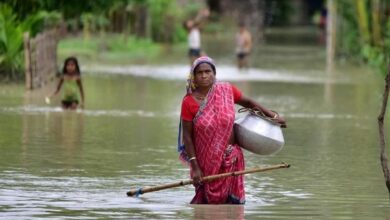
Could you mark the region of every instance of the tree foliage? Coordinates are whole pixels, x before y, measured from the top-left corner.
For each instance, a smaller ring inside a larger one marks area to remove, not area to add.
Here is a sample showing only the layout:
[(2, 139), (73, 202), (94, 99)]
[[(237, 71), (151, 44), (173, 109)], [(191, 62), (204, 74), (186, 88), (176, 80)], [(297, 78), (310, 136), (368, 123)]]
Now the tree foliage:
[(0, 76), (11, 78), (11, 79), (20, 78), (23, 67), (23, 32), (29, 32), (32, 37), (44, 29), (50, 27), (56, 26), (61, 19), (62, 19), (60, 14), (56, 12), (39, 11), (38, 13), (32, 14), (26, 17), (22, 20), (13, 10), (8, 4), (0, 4)]
[(10, 77), (14, 77), (22, 65), (22, 56), (21, 52), (23, 44), (23, 25), (18, 22), (16, 17), (12, 10), (9, 6), (5, 5), (0, 5), (0, 74), (5, 74), (6, 71)]
[(34, 36), (39, 32), (46, 28), (53, 27), (64, 21), (69, 31), (76, 32), (82, 30), (85, 39), (88, 40), (92, 34), (99, 33), (102, 35), (107, 31), (119, 32), (124, 34), (126, 40), (129, 34), (133, 34), (139, 37), (148, 38), (155, 42), (166, 42), (170, 43), (184, 40), (186, 35), (181, 26), (182, 20), (184, 20), (182, 10), (177, 5), (176, 1), (166, 0), (114, 0), (110, 1), (104, 0), (82, 1), (76, 0), (3, 0), (0, 7), (0, 75), (14, 78), (17, 74), (21, 75), (23, 64), (23, 32), (30, 32), (30, 36)]
[(390, 36), (390, 13), (389, 15), (390, 4), (390, 0), (356, 0), (352, 1), (346, 0), (337, 1), (338, 10), (340, 15), (340, 31), (339, 35), (340, 43), (340, 53), (347, 55), (350, 58), (362, 60), (375, 67), (383, 73), (386, 72), (386, 68), (389, 58), (390, 40), (388, 40)]

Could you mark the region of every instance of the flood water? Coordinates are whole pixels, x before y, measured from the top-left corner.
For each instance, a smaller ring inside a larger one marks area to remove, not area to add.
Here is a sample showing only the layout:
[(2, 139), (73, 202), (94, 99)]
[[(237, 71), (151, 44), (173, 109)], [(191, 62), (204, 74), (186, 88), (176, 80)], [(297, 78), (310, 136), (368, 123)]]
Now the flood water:
[(376, 118), (379, 112), (383, 85), (380, 76), (360, 66), (343, 66), (327, 72), (324, 66), (324, 49), (317, 46), (286, 46), (269, 45), (253, 56), (251, 69), (239, 73), (234, 65), (234, 57), (215, 52), (218, 79), (232, 82), (248, 96), (283, 115), (288, 120), (288, 128), (284, 130), (286, 145), (278, 154), (270, 156), (260, 156), (245, 151), (246, 167), (266, 166), (285, 162), (291, 164), (291, 168), (246, 175), (246, 204), (242, 206), (220, 205), (189, 205), (193, 192), (193, 186), (188, 186), (145, 194), (137, 198), (126, 197), (127, 190), (173, 182), (188, 179), (188, 169), (179, 162), (176, 150), (176, 142), (181, 99), (184, 94), (184, 81), (188, 66), (182, 63), (159, 65), (100, 66), (95, 64), (83, 65), (83, 79), (87, 100), (85, 109), (77, 111), (64, 111), (59, 107), (60, 99), (53, 99), (51, 104), (45, 104), (43, 96), (54, 89), (55, 84), (33, 92), (25, 92), (23, 85), (0, 85), (0, 219), (109, 219), (113, 218), (138, 219), (390, 219), (389, 199), (379, 161), (378, 136)]

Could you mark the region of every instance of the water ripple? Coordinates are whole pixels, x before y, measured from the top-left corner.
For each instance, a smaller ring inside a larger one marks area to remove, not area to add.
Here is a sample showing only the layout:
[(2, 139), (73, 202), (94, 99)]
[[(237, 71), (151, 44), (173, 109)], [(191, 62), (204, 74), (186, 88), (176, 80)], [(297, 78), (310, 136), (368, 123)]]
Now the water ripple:
[[(49, 113), (75, 113), (82, 114), (88, 116), (93, 116), (97, 117), (101, 116), (124, 117), (137, 117), (152, 118), (157, 117), (157, 114), (155, 112), (140, 110), (84, 110), (80, 109), (73, 111), (64, 110), (60, 107), (47, 107), (32, 105), (25, 105), (27, 106), (13, 107), (6, 107), (0, 108), (0, 111), (5, 112), (9, 112), (13, 113), (22, 114), (39, 115)], [(164, 114), (158, 113), (158, 118), (159, 117), (169, 117), (173, 114)]]

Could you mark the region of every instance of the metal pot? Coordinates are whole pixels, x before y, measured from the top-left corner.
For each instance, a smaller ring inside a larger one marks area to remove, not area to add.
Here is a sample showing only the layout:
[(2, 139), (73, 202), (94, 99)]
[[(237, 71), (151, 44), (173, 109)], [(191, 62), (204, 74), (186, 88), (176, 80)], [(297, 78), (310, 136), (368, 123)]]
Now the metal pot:
[(282, 131), (280, 124), (277, 123), (268, 118), (257, 115), (252, 113), (248, 113), (245, 117), (237, 119), (234, 124), (234, 128), (236, 140), (241, 147), (256, 154), (264, 155), (268, 155), (273, 154), (281, 150), (284, 145), (284, 139)]

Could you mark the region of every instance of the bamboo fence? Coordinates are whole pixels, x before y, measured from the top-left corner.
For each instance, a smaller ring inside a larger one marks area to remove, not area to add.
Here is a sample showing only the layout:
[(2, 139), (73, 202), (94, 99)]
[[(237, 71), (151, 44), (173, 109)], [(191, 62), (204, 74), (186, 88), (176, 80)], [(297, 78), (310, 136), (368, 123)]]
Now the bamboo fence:
[(41, 87), (53, 80), (55, 78), (57, 71), (57, 48), (58, 38), (56, 30), (49, 30), (39, 34), (34, 38), (30, 38), (29, 33), (24, 33), (24, 46), (25, 68), (25, 79), (26, 89), (31, 90)]

